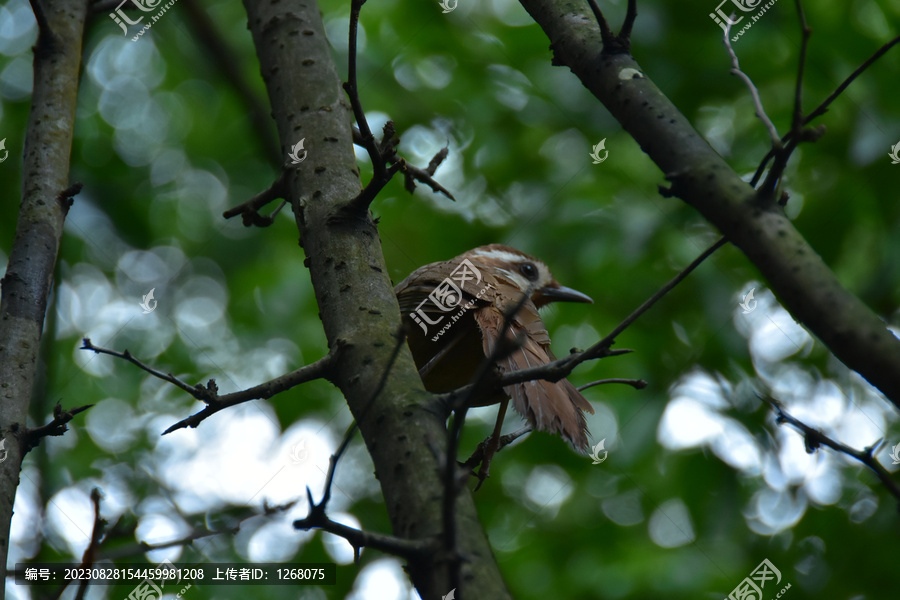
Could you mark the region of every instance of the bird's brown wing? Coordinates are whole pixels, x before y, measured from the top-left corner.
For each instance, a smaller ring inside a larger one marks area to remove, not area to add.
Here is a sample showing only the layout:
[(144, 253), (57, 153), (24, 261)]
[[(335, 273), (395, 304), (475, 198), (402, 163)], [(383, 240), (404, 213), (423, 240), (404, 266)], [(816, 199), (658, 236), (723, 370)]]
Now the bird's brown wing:
[[(478, 298), (479, 293), (487, 294), (490, 282), (482, 278), (482, 274), (478, 273), (478, 282), (470, 279), (461, 284), (459, 275), (460, 261), (458, 257), (452, 260), (426, 265), (413, 272), (395, 288), (402, 315), (407, 325), (408, 341), (420, 374), (427, 389), (434, 392), (447, 392), (468, 383), (481, 360), (481, 337), (472, 320), (473, 309), (488, 304), (493, 300)], [(452, 310), (443, 310), (428, 297), (449, 277), (462, 292), (462, 298)], [(425, 327), (414, 321), (412, 314), (419, 312), (418, 317)], [(462, 306), (472, 306), (459, 315)]]
[[(511, 385), (503, 388), (512, 399), (515, 410), (527, 420), (535, 429), (557, 433), (571, 443), (576, 450), (584, 451), (589, 448), (587, 425), (583, 410), (594, 414), (594, 409), (584, 396), (567, 380), (563, 379), (555, 383), (544, 380), (535, 380)], [(534, 304), (528, 300), (511, 321), (506, 339), (517, 339), (522, 343), (520, 347), (498, 362), (501, 373), (508, 373), (542, 365), (555, 360), (550, 348), (549, 336)], [(486, 356), (490, 356), (499, 340), (503, 325), (503, 312), (494, 305), (475, 310), (475, 319), (482, 332), (483, 350)]]

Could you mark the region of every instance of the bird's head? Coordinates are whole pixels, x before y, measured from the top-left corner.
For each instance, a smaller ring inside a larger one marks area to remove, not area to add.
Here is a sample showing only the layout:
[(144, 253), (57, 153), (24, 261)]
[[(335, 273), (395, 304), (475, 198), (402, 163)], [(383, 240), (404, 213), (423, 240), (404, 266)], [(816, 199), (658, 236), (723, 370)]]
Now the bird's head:
[(562, 301), (592, 303), (592, 299), (587, 295), (573, 289), (560, 285), (555, 279), (545, 263), (514, 248), (499, 244), (492, 244), (485, 246), (481, 246), (467, 252), (462, 258), (467, 258), (480, 269), (483, 268), (490, 271), (493, 275), (507, 280), (523, 292), (532, 288), (531, 301), (539, 308), (555, 301)]

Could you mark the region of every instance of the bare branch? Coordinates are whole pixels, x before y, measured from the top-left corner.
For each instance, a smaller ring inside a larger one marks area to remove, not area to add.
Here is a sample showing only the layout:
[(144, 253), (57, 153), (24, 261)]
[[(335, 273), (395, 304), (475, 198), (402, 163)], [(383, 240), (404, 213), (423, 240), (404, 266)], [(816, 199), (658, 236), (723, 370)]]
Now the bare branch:
[(898, 36), (886, 43), (856, 69), (815, 109), (811, 113), (805, 117), (803, 124), (806, 125), (814, 119), (826, 113), (830, 105), (850, 84), (879, 58), (883, 55), (895, 45), (900, 43), (900, 36)]
[[(204, 420), (219, 411), (232, 406), (255, 399), (266, 399), (301, 384), (318, 379), (329, 379), (338, 355), (335, 351), (332, 352), (313, 363), (302, 367), (264, 383), (238, 392), (218, 396), (207, 402), (207, 406), (197, 413), (170, 426), (163, 434), (163, 436), (181, 428), (196, 427)], [(215, 385), (212, 379), (209, 384)], [(201, 390), (205, 388), (197, 386)]]
[(570, 355), (567, 359), (574, 361), (574, 365), (599, 356), (610, 348), (617, 336), (621, 333), (658, 301), (682, 281), (705, 260), (717, 250), (727, 243), (726, 237), (722, 237), (706, 250), (627, 317), (602, 340), (587, 350), (579, 354)]
[(794, 111), (793, 115), (791, 133), (794, 139), (800, 139), (803, 125), (802, 98), (802, 86), (809, 41), (811, 34), (811, 28), (808, 26), (802, 6), (802, 0), (795, 0), (795, 3), (801, 28), (801, 43), (800, 54), (798, 62), (798, 72), (796, 81)]
[[(247, 511), (251, 513), (244, 517), (233, 527), (227, 529), (215, 530), (193, 528), (188, 534), (180, 538), (166, 542), (151, 544), (143, 541), (99, 553), (97, 557), (98, 560), (114, 560), (141, 555), (147, 552), (174, 547), (190, 545), (195, 541), (217, 535), (226, 534), (234, 535), (239, 532), (244, 522), (261, 515), (257, 511)], [(296, 505), (296, 500), (281, 505), (271, 506), (264, 502), (262, 515), (269, 516), (286, 512)], [(133, 531), (128, 531), (128, 537), (133, 539), (135, 535)]]
[[(900, 41), (900, 35), (885, 44), (855, 70), (815, 109), (803, 119), (803, 125), (807, 125), (814, 119), (826, 113), (829, 107), (851, 83), (879, 58)], [(760, 179), (769, 161), (774, 158), (776, 153), (774, 149), (770, 150), (761, 161), (750, 183), (754, 188)], [(803, 136), (821, 136), (824, 132), (824, 125), (812, 130), (805, 130)], [(784, 135), (781, 140), (784, 144), (794, 136), (793, 130)]]
[[(470, 470), (483, 461), (485, 450), (491, 438), (487, 438), (478, 445), (473, 453), (462, 465)], [(511, 443), (520, 437), (532, 431), (531, 426), (526, 426), (510, 433), (500, 436), (498, 446), (495, 452), (498, 452)], [(477, 476), (473, 471), (470, 475)]]
[(630, 53), (631, 35), (634, 23), (637, 16), (637, 11), (636, 0), (628, 0), (627, 11), (623, 24), (617, 36), (613, 34), (608, 22), (605, 18), (595, 0), (587, 0), (593, 14), (597, 21), (600, 31), (603, 44), (603, 53), (607, 54)]
[(757, 117), (763, 122), (769, 134), (773, 147), (777, 150), (782, 149), (782, 143), (780, 139), (776, 128), (765, 112), (758, 90), (749, 77), (745, 73), (740, 70), (739, 62), (736, 54), (734, 51), (729, 39), (731, 27), (731, 20), (729, 19), (723, 35), (723, 42), (730, 56), (732, 65), (730, 73), (740, 78), (745, 84), (750, 92), (754, 102)]
[(355, 143), (365, 148), (373, 165), (373, 178), (358, 195), (348, 204), (348, 208), (355, 211), (365, 211), (377, 195), (398, 171), (405, 174), (405, 187), (411, 194), (415, 189), (415, 181), (419, 181), (429, 186), (435, 192), (440, 192), (455, 202), (453, 195), (433, 179), (434, 171), (447, 155), (446, 147), (438, 152), (425, 169), (416, 167), (397, 157), (395, 148), (398, 142), (395, 137), (395, 127), (393, 121), (388, 121), (384, 127), (382, 140), (380, 145), (375, 139), (367, 122), (359, 95), (357, 80), (357, 35), (360, 12), (365, 0), (352, 0), (350, 18), (348, 80), (343, 86), (349, 98), (358, 127), (353, 129), (353, 139)]
[[(94, 520), (90, 542), (89, 543), (83, 554), (82, 560), (78, 568), (89, 569), (96, 561), (98, 557), (97, 553), (103, 537), (103, 530), (107, 522), (100, 517), (100, 501), (102, 497), (102, 491), (97, 487), (93, 488), (90, 496), (94, 509)], [(90, 580), (84, 579), (79, 582), (78, 589), (74, 596), (74, 600), (83, 600), (90, 584)], [(69, 585), (74, 580), (65, 580), (61, 586), (57, 589), (53, 597), (55, 599), (60, 598)]]
[(880, 442), (868, 447), (861, 451), (852, 448), (834, 440), (822, 432), (813, 428), (792, 416), (785, 411), (781, 403), (769, 396), (757, 396), (777, 412), (776, 422), (780, 425), (787, 423), (803, 434), (807, 451), (811, 453), (823, 445), (831, 448), (836, 451), (847, 455), (861, 462), (871, 469), (882, 482), (892, 495), (900, 501), (900, 485), (892, 478), (890, 473), (875, 459), (873, 455)]
[(634, 23), (637, 16), (637, 11), (636, 0), (628, 0), (626, 16), (623, 22), (623, 24), (617, 37), (617, 41), (626, 51), (630, 51), (630, 39)]
[(645, 380), (639, 379), (608, 378), (610, 379), (603, 379), (588, 383), (577, 388), (579, 391), (583, 391), (592, 387), (605, 384), (622, 384), (629, 385), (638, 390), (645, 388), (648, 384)]
[(259, 215), (259, 209), (274, 200), (280, 198), (285, 198), (288, 193), (287, 180), (288, 170), (283, 170), (277, 180), (268, 188), (242, 204), (228, 210), (223, 213), (224, 218), (228, 219), (241, 214), (244, 226), (250, 226), (267, 227), (273, 223), (275, 216), (283, 204), (269, 216)]
[(143, 370), (158, 378), (168, 382), (188, 393), (197, 399), (208, 403), (216, 398), (216, 394), (213, 388), (215, 385), (214, 380), (210, 380), (206, 388), (201, 385), (192, 386), (175, 377), (169, 373), (164, 373), (153, 368), (134, 357), (127, 349), (123, 352), (121, 352), (94, 346), (89, 338), (83, 338), (83, 346), (79, 349), (89, 350), (99, 354), (105, 354), (126, 360), (134, 364)]
[(42, 438), (49, 436), (61, 436), (68, 430), (67, 425), (76, 415), (92, 407), (92, 404), (74, 408), (67, 411), (62, 410), (60, 403), (56, 403), (53, 412), (54, 417), (52, 421), (45, 425), (27, 430), (25, 434), (24, 441), (23, 455), (35, 447), (38, 446)]
[[(409, 559), (414, 559), (422, 557), (434, 551), (436, 544), (431, 540), (410, 540), (389, 535), (362, 531), (333, 521), (324, 514), (312, 511), (307, 518), (294, 521), (293, 526), (297, 529), (307, 530), (317, 528), (339, 536), (347, 540), (354, 548), (357, 561), (360, 549), (366, 547), (377, 549), (387, 553)], [(311, 506), (315, 505), (311, 502)]]
[[(315, 528), (324, 530), (344, 538), (354, 546), (354, 558), (358, 562), (361, 547), (371, 547), (395, 555), (407, 558), (423, 556), (434, 548), (434, 541), (408, 540), (388, 535), (361, 531), (333, 521), (326, 514), (327, 503), (329, 502), (337, 464), (350, 442), (357, 429), (357, 425), (355, 421), (347, 431), (339, 448), (330, 458), (324, 493), (321, 501), (317, 503), (313, 500), (311, 490), (307, 487), (309, 512), (306, 518), (293, 521), (293, 526), (297, 529), (309, 530)], [(375, 393), (376, 397), (380, 390)]]
[(603, 44), (604, 50), (608, 47), (612, 48), (615, 43), (615, 35), (613, 34), (608, 22), (605, 18), (595, 0), (587, 0), (592, 12), (596, 19), (599, 27)]
[(160, 372), (137, 359), (126, 350), (121, 353), (116, 351), (94, 346), (88, 338), (84, 338), (82, 349), (89, 350), (127, 360), (145, 371), (158, 378), (173, 384), (207, 405), (204, 409), (168, 428), (163, 435), (182, 428), (196, 427), (205, 419), (223, 409), (251, 400), (268, 398), (303, 383), (317, 379), (329, 379), (339, 348), (315, 362), (256, 386), (240, 391), (218, 396), (218, 387), (214, 379), (210, 379), (205, 387), (201, 384), (192, 386), (170, 374)]
[(360, 12), (365, 0), (352, 0), (351, 5), (348, 58), (348, 80), (343, 86), (349, 97), (354, 115), (359, 128), (362, 145), (367, 151), (371, 160), (374, 171), (373, 181), (377, 180), (386, 182), (388, 178), (385, 166), (385, 161), (370, 129), (360, 100), (357, 79), (357, 35)]

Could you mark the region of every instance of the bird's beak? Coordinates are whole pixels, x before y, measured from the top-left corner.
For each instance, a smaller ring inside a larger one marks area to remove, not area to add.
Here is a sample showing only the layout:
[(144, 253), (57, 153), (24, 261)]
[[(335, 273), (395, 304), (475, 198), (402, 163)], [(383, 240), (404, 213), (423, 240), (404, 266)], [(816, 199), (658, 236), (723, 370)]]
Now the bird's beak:
[(593, 303), (593, 300), (585, 294), (576, 290), (563, 286), (556, 285), (555, 287), (546, 286), (538, 291), (538, 300), (537, 304), (540, 306), (551, 302), (562, 301), (586, 303)]

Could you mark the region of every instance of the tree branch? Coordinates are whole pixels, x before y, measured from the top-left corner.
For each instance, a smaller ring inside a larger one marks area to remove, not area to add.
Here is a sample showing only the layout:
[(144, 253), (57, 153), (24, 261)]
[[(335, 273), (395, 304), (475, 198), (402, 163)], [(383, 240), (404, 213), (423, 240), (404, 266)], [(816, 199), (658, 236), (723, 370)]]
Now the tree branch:
[(218, 387), (214, 379), (210, 379), (205, 386), (201, 384), (192, 386), (170, 374), (156, 370), (137, 359), (127, 350), (121, 353), (116, 351), (94, 346), (88, 338), (84, 338), (82, 349), (90, 350), (101, 354), (106, 354), (129, 361), (150, 374), (176, 386), (207, 405), (204, 409), (174, 424), (162, 434), (165, 435), (181, 428), (196, 427), (205, 419), (223, 409), (248, 401), (258, 399), (267, 399), (279, 393), (301, 384), (317, 379), (329, 379), (336, 360), (337, 352), (332, 352), (317, 361), (271, 380), (248, 389), (219, 396)]
[(327, 517), (326, 510), (330, 497), (337, 464), (356, 431), (357, 427), (355, 421), (347, 431), (339, 448), (329, 459), (329, 467), (322, 499), (318, 504), (314, 502), (310, 488), (306, 487), (309, 509), (307, 517), (293, 521), (294, 529), (310, 530), (314, 528), (324, 530), (344, 538), (353, 546), (355, 563), (359, 561), (360, 548), (369, 547), (398, 556), (413, 559), (426, 556), (432, 552), (435, 546), (434, 541), (424, 540), (408, 540), (388, 535), (361, 531), (336, 522)]
[[(519, 0), (544, 30), (552, 43), (555, 62), (567, 65), (623, 126), (673, 183), (672, 192), (698, 211), (748, 257), (759, 270), (781, 303), (849, 368), (855, 370), (900, 408), (900, 342), (881, 319), (844, 287), (797, 230), (773, 198), (761, 197), (716, 153), (630, 56), (619, 54), (596, 59), (601, 51), (600, 33), (590, 20), (572, 17), (580, 14), (580, 0)], [(642, 76), (619, 78), (622, 74), (634, 72)]]
[(429, 185), (433, 191), (442, 193), (450, 199), (456, 201), (451, 193), (433, 179), (434, 172), (447, 155), (447, 148), (442, 149), (434, 156), (426, 169), (416, 168), (397, 156), (395, 148), (399, 140), (395, 139), (395, 127), (393, 121), (389, 121), (385, 124), (381, 143), (376, 142), (368, 124), (359, 95), (357, 80), (357, 37), (358, 25), (361, 8), (366, 0), (352, 0), (351, 5), (349, 36), (348, 81), (342, 85), (349, 98), (358, 129), (354, 128), (354, 142), (366, 149), (373, 166), (373, 177), (363, 190), (350, 202), (347, 208), (352, 212), (366, 212), (378, 193), (382, 190), (397, 172), (403, 172), (405, 176), (405, 187), (410, 193), (414, 193), (416, 180)]
[(647, 381), (639, 379), (608, 378), (610, 379), (603, 379), (594, 381), (576, 388), (581, 391), (600, 385), (609, 384), (623, 384), (628, 385), (638, 390), (643, 389), (648, 385)]
[(288, 171), (283, 169), (278, 178), (273, 182), (271, 186), (244, 203), (225, 211), (223, 215), (226, 220), (241, 214), (244, 227), (254, 226), (261, 227), (268, 227), (274, 222), (274, 218), (281, 206), (269, 216), (259, 215), (259, 209), (276, 199), (286, 197), (288, 193), (288, 188), (286, 184)]
[(10, 444), (6, 458), (0, 465), (0, 577), (5, 577), (9, 548), (9, 530), (25, 445), (26, 422), (30, 400), (35, 392), (42, 336), (67, 211), (79, 186), (69, 184), (69, 168), (75, 119), (87, 5), (87, 0), (31, 0), (38, 26), (38, 37), (33, 49), (33, 85), (21, 167), (21, 197), (13, 242), (2, 284), (0, 300), (0, 372), (3, 378), (0, 408), (0, 436), (13, 435), (18, 443)]
[(731, 59), (732, 68), (729, 72), (742, 80), (748, 89), (752, 97), (756, 111), (755, 114), (763, 123), (767, 130), (772, 143), (773, 148), (777, 151), (781, 150), (782, 144), (778, 134), (777, 129), (767, 115), (763, 106), (758, 90), (749, 77), (740, 68), (738, 59), (729, 39), (732, 25), (730, 19), (727, 26), (724, 30), (723, 41)]
[[(471, 471), (474, 467), (482, 463), (485, 454), (485, 450), (490, 439), (489, 438), (479, 443), (472, 455), (462, 465)], [(520, 437), (532, 431), (531, 426), (526, 426), (515, 431), (500, 437), (496, 452), (498, 452), (511, 443)], [(471, 475), (477, 477), (476, 473), (472, 472)]]
[(67, 411), (62, 410), (60, 403), (56, 403), (53, 412), (54, 418), (50, 423), (36, 428), (28, 429), (25, 434), (24, 441), (24, 446), (22, 450), (23, 455), (38, 445), (43, 438), (49, 436), (61, 436), (68, 430), (67, 425), (76, 415), (94, 406), (93, 404), (83, 406), (74, 408)]
[[(329, 347), (344, 344), (340, 360), (335, 361), (331, 381), (341, 390), (365, 440), (382, 492), (393, 535), (416, 546), (436, 540), (442, 531), (440, 497), (442, 465), (438, 457), (446, 455), (446, 426), (443, 417), (427, 403), (433, 398), (424, 388), (408, 348), (404, 344), (389, 370), (402, 318), (384, 260), (377, 230), (370, 213), (348, 206), (363, 188), (352, 144), (353, 109), (342, 89), (317, 4), (295, 0), (267, 3), (244, 0), (249, 23), (281, 140), (291, 140), (301, 131), (308, 139), (335, 140), (311, 153), (301, 168), (294, 170), (289, 182), (291, 203)], [(458, 540), (466, 581), (484, 597), (501, 600), (510, 598), (484, 531), (476, 526), (463, 529)], [(421, 598), (438, 598), (449, 591), (450, 567), (447, 561), (423, 559), (418, 554), (408, 558), (407, 571)], [(457, 519), (476, 524), (478, 517), (471, 495), (466, 489), (457, 496)], [(388, 371), (384, 386), (373, 402), (372, 394)], [(380, 145), (381, 154), (390, 152), (391, 136)], [(297, 57), (302, 57), (301, 76), (297, 76)], [(379, 543), (357, 537), (356, 544)]]
[(757, 396), (764, 402), (770, 406), (777, 414), (776, 421), (778, 425), (789, 424), (801, 433), (804, 437), (807, 452), (812, 453), (822, 445), (827, 446), (840, 453), (845, 454), (861, 462), (872, 470), (894, 497), (900, 502), (900, 485), (893, 479), (888, 471), (874, 458), (873, 454), (881, 442), (879, 442), (860, 451), (834, 440), (819, 430), (813, 428), (792, 416), (785, 411), (781, 403), (769, 396)]
[[(826, 113), (828, 108), (852, 82), (892, 47), (900, 42), (900, 35), (881, 47), (846, 78), (819, 106), (803, 119), (803, 125), (807, 125), (816, 118)], [(762, 175), (768, 162), (775, 156), (775, 152), (772, 148), (762, 160), (749, 184), (755, 187)], [(781, 138), (782, 143), (786, 142), (794, 137), (793, 129)], [(821, 136), (824, 132), (824, 125), (813, 130), (813, 135)], [(810, 135), (809, 130), (805, 130), (806, 135)], [(805, 23), (805, 16), (801, 22)]]

